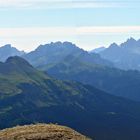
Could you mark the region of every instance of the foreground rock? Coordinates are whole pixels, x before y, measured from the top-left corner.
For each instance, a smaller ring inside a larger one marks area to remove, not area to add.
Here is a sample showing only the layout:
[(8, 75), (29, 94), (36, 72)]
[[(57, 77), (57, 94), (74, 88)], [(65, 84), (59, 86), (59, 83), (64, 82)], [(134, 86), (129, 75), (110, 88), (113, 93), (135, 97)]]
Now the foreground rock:
[(0, 132), (0, 140), (90, 140), (90, 139), (73, 130), (70, 128), (63, 126), (62, 126), (51, 124), (45, 125), (47, 124), (38, 124), (36, 125), (31, 125), (19, 126), (12, 128), (5, 129), (1, 131)]

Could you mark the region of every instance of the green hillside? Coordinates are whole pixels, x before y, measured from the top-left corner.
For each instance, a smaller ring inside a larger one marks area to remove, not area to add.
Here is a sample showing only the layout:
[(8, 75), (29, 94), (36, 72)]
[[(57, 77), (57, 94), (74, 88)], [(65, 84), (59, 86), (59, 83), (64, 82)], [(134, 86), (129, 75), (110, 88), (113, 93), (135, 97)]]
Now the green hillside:
[(139, 103), (133, 102), (125, 99), (110, 95), (102, 91), (90, 86), (81, 84), (76, 82), (62, 81), (54, 79), (32, 67), (28, 62), (23, 59), (19, 57), (10, 57), (5, 63), (1, 63), (0, 68), (0, 75), (1, 73), (0, 82), (1, 80), (0, 89), (0, 129), (5, 128), (13, 126), (41, 122), (46, 123), (50, 123), (50, 122), (68, 126), (92, 138), (94, 137), (98, 140), (109, 140), (116, 139), (123, 140), (125, 139), (130, 140), (140, 138), (139, 132), (140, 128), (140, 110), (139, 112), (140, 105)]

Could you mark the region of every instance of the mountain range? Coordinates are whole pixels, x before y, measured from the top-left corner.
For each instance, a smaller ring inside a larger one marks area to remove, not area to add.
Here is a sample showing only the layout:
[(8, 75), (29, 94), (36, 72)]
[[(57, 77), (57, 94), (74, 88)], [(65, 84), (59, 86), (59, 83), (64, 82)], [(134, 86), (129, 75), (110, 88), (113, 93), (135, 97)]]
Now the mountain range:
[[(139, 47), (140, 41), (129, 38), (126, 42), (121, 44), (120, 46), (114, 43), (108, 48), (103, 48), (90, 52), (90, 53), (69, 42), (58, 42), (42, 45), (33, 51), (28, 53), (20, 51), (10, 45), (6, 45), (0, 48), (0, 117), (0, 129), (22, 124), (27, 124), (39, 122), (48, 123), (57, 123), (68, 126), (92, 138), (99, 140), (121, 140), (128, 139), (126, 140), (139, 139), (140, 137), (139, 133), (140, 127), (140, 110), (139, 112), (140, 104), (140, 73), (138, 67), (138, 61), (133, 61), (140, 58)], [(109, 59), (103, 56), (105, 54), (111, 57)]]
[(133, 100), (140, 101), (140, 93), (139, 95), (140, 87), (139, 88), (140, 80), (140, 72), (132, 70), (127, 71), (116, 68), (115, 67), (110, 61), (103, 59), (97, 54), (93, 53), (89, 53), (79, 48), (75, 45), (71, 43), (67, 42), (61, 43), (62, 42), (57, 42), (49, 44), (45, 45), (40, 46), (34, 51), (24, 55), (23, 57), (28, 61), (35, 67), (43, 71), (56, 78), (63, 80), (71, 80), (81, 82), (85, 84), (88, 84), (109, 93), (117, 96), (121, 96)]
[(95, 53), (90, 54), (82, 49), (81, 49), (74, 44), (73, 44), (70, 42), (54, 42), (56, 43), (51, 42), (53, 43), (42, 45), (41, 45), (36, 49), (34, 51), (30, 52), (22, 57), (24, 58), (30, 62), (33, 66), (42, 68), (47, 67), (51, 67), (56, 64), (66, 60), (69, 59), (73, 58), (71, 57), (76, 57), (77, 59), (83, 63), (88, 63), (89, 65), (94, 64), (99, 64), (103, 65), (112, 66), (113, 64), (109, 61), (102, 59), (99, 54), (95, 54)]
[[(139, 95), (140, 87), (139, 88), (140, 80), (140, 72), (135, 70), (121, 70), (117, 68), (116, 69), (115, 63), (100, 57), (100, 54), (93, 53), (89, 53), (86, 51), (77, 47), (76, 45), (69, 42), (57, 42), (48, 44), (44, 45), (40, 45), (36, 50), (22, 55), (22, 57), (32, 64), (36, 68), (41, 70), (56, 78), (63, 80), (71, 80), (81, 82), (85, 84), (88, 84), (109, 93), (114, 95), (123, 97), (128, 98), (132, 100), (140, 101), (140, 93)], [(113, 48), (114, 49), (110, 53), (110, 57), (112, 53), (114, 51), (114, 55), (117, 52), (114, 48), (125, 48), (129, 48), (129, 51), (132, 47), (125, 44), (135, 44), (133, 48), (138, 48), (139, 41), (137, 41), (132, 38), (126, 42), (122, 44), (122, 47), (118, 47), (115, 43), (111, 45), (113, 47), (110, 47), (99, 53), (101, 53), (108, 50), (109, 49)], [(117, 53), (120, 54), (121, 56), (121, 51)], [(3, 49), (8, 47), (4, 46), (6, 47), (2, 47)], [(16, 49), (12, 47), (11, 47), (11, 49)], [(122, 56), (124, 56), (123, 53)], [(8, 50), (7, 53), (8, 55)]]
[[(58, 42), (42, 45), (41, 45), (36, 49), (32, 52), (26, 53), (24, 51), (20, 51), (8, 44), (4, 46), (0, 47), (0, 61), (5, 61), (8, 57), (13, 56), (22, 56), (35, 66), (38, 67), (44, 67), (44, 65), (51, 65), (60, 62), (67, 58), (72, 56), (79, 57), (78, 59), (82, 59), (82, 61), (99, 64), (104, 65), (112, 66), (120, 69), (127, 70), (140, 70), (140, 61), (139, 63), (140, 55), (140, 40), (136, 40), (133, 38), (129, 38), (126, 42), (122, 43), (119, 45), (115, 43), (112, 43), (108, 48), (102, 47), (93, 50), (89, 52), (86, 51), (77, 47), (76, 45), (71, 43), (72, 42)], [(54, 57), (53, 59), (51, 58)]]
[(122, 140), (126, 139), (129, 140), (136, 139), (140, 138), (140, 133), (139, 135), (140, 127), (140, 113), (139, 109), (140, 107), (140, 103), (132, 101), (127, 99), (114, 96), (107, 93), (94, 87), (70, 81), (65, 81), (57, 80), (40, 71), (36, 69), (25, 60), (17, 56), (6, 59), (6, 62), (1, 62), (0, 65), (0, 125), (0, 129), (5, 128), (17, 125), (27, 124), (41, 122), (47, 123), (49, 122), (56, 123), (68, 126), (92, 138), (94, 137), (98, 140), (109, 140), (116, 139)]
[[(111, 44), (109, 47), (100, 51), (92, 51), (98, 53), (103, 58), (112, 62), (113, 63), (115, 67), (126, 70), (140, 70), (140, 40), (136, 40), (133, 38), (128, 39), (126, 42), (125, 42), (119, 45), (115, 43)], [(97, 49), (99, 50), (103, 47), (99, 48)]]

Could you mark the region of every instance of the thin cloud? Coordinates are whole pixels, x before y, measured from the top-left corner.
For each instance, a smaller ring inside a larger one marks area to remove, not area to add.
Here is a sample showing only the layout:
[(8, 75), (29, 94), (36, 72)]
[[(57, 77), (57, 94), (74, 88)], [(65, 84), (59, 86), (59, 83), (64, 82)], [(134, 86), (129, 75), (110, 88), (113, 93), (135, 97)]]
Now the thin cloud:
[(94, 26), (92, 27), (78, 27), (77, 29), (78, 33), (82, 35), (86, 35), (87, 33), (87, 35), (100, 34), (123, 34), (136, 33), (140, 33), (140, 26)]
[(0, 7), (3, 8), (35, 8), (99, 8), (116, 7), (129, 7), (138, 6), (140, 3), (140, 1), (134, 1), (126, 0), (128, 1), (113, 0), (115, 1), (109, 0), (77, 0), (0, 0)]
[(124, 34), (135, 33), (139, 33), (140, 35), (140, 26), (86, 26), (82, 27), (42, 27), (24, 28), (0, 28), (0, 36), (7, 37), (13, 37), (11, 36), (18, 37), (36, 37), (41, 36), (39, 37), (50, 36), (68, 36), (89, 35), (106, 34)]

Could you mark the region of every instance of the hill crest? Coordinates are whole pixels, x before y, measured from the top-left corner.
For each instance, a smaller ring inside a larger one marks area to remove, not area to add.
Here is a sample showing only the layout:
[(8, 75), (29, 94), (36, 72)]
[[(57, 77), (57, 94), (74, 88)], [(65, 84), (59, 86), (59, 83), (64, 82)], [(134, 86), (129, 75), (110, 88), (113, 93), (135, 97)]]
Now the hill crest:
[(58, 125), (50, 124), (37, 124), (35, 125), (31, 125), (19, 126), (12, 128), (5, 129), (1, 131), (0, 132), (0, 140), (32, 140), (60, 140), (64, 139), (66, 140), (70, 139), (79, 140), (91, 140), (81, 134), (68, 127)]

